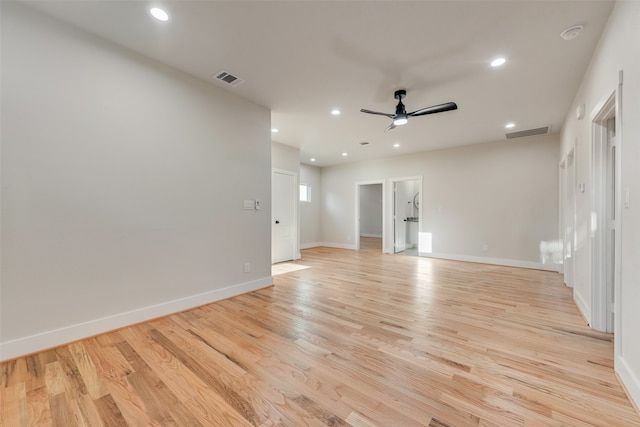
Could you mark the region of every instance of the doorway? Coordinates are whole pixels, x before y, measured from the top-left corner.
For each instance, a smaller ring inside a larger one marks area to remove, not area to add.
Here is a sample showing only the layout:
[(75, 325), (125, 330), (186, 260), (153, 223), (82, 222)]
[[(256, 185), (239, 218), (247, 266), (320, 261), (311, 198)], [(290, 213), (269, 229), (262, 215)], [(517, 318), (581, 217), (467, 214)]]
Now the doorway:
[(421, 217), (420, 210), (422, 186), (422, 178), (411, 177), (413, 178), (397, 179), (393, 180), (393, 242), (393, 253), (405, 255), (419, 255), (419, 250), (418, 246)]
[(618, 254), (617, 247), (619, 224), (619, 214), (620, 210), (618, 196), (619, 186), (618, 171), (620, 162), (619, 155), (618, 138), (616, 134), (616, 100), (614, 92), (596, 114), (593, 121), (593, 143), (592, 147), (593, 159), (592, 171), (593, 187), (592, 210), (592, 313), (591, 326), (595, 329), (607, 332), (614, 332), (614, 321), (615, 285), (618, 273), (616, 267)]
[(563, 243), (563, 260), (564, 282), (568, 287), (573, 287), (574, 283), (575, 259), (574, 255), (575, 251), (575, 193), (576, 188), (575, 153), (575, 147), (569, 153), (561, 165), (562, 171), (562, 189), (563, 199), (562, 203), (563, 211), (562, 219), (563, 231), (562, 235)]
[(385, 201), (384, 192), (384, 180), (376, 180), (374, 181), (365, 181), (356, 183), (356, 218), (355, 229), (356, 243), (355, 241), (356, 250), (365, 249), (369, 249), (382, 251), (385, 246), (385, 233), (384, 210)]
[(297, 259), (298, 247), (298, 223), (297, 219), (298, 193), (298, 177), (296, 172), (274, 169), (272, 175), (272, 263), (276, 263), (290, 260)]

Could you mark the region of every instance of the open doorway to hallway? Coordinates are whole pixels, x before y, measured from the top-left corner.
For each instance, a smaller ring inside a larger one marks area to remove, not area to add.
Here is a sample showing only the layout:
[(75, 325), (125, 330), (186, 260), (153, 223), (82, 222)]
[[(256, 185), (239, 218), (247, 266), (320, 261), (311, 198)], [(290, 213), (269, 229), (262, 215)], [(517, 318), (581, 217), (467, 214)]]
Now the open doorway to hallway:
[(384, 197), (382, 182), (375, 182), (373, 183), (362, 183), (358, 185), (358, 217), (357, 221), (358, 233), (358, 238), (357, 249), (371, 249), (378, 248), (382, 252), (383, 244), (383, 231), (384, 227), (383, 216)]

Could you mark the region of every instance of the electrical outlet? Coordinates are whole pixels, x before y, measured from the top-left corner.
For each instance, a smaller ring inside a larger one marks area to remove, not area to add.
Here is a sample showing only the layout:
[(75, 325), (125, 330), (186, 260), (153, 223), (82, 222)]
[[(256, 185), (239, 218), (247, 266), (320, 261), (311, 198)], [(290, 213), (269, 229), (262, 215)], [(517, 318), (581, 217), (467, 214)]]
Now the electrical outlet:
[(249, 262), (245, 262), (247, 263), (244, 263), (244, 273), (246, 273), (250, 272), (251, 266)]
[(486, 252), (490, 249), (489, 248), (488, 244), (484, 244), (482, 247), (482, 251), (485, 252)]

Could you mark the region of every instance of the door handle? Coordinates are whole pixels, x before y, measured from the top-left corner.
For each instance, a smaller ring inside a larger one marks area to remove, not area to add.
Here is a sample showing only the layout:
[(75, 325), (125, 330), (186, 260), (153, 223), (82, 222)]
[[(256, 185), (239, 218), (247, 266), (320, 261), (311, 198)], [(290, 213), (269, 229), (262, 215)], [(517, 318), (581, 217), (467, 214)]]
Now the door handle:
[(275, 222), (275, 224), (279, 224), (280, 223), (277, 219)]

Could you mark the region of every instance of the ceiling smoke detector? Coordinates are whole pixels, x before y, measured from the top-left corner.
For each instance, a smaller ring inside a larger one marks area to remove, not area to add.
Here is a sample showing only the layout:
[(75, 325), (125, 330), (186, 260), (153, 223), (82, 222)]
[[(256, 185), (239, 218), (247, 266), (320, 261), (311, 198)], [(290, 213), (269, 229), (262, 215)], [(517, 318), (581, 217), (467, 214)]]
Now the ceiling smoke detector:
[(584, 28), (584, 26), (582, 25), (577, 25), (569, 28), (563, 31), (560, 35), (564, 40), (572, 40), (576, 38)]

